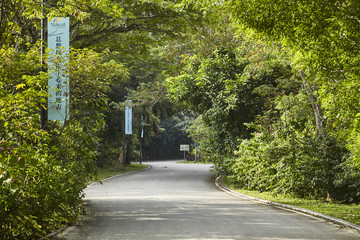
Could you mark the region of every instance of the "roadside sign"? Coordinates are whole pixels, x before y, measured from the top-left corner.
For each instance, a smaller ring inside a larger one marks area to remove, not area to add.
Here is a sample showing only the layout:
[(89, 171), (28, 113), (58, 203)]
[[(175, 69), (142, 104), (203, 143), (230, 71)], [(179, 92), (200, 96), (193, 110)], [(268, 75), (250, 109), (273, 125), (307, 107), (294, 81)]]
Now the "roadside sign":
[(190, 147), (189, 145), (180, 145), (180, 151), (189, 151)]
[(194, 145), (195, 147), (199, 147), (200, 144), (197, 142), (195, 142)]
[(192, 138), (193, 142), (197, 143), (198, 142), (200, 141), (200, 136), (198, 135), (194, 135)]
[(190, 146), (188, 145), (180, 145), (180, 151), (183, 151), (184, 153), (184, 161), (185, 159), (185, 155), (186, 151), (189, 151), (190, 150)]

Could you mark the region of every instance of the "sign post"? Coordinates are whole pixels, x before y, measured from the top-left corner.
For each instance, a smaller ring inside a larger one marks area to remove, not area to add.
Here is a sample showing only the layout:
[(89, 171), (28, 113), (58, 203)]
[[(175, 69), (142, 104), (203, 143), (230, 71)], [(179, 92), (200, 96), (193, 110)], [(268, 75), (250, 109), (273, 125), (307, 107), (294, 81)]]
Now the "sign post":
[(195, 162), (197, 162), (197, 148), (198, 148), (200, 144), (196, 142), (195, 144), (194, 142), (195, 150)]
[(144, 131), (144, 127), (146, 123), (144, 118), (145, 118), (143, 114), (141, 116), (141, 131), (139, 143), (140, 145), (140, 164), (142, 164), (143, 154), (143, 147)]
[(195, 135), (192, 137), (193, 143), (194, 141), (195, 151), (195, 162), (197, 162), (197, 149), (199, 146), (200, 137), (199, 135)]
[(48, 90), (49, 94), (48, 101), (48, 120), (61, 120), (64, 124), (66, 120), (69, 120), (69, 76), (67, 66), (69, 59), (69, 17), (64, 18), (56, 17), (48, 21), (48, 47), (50, 52), (48, 60), (49, 64), (49, 73)]

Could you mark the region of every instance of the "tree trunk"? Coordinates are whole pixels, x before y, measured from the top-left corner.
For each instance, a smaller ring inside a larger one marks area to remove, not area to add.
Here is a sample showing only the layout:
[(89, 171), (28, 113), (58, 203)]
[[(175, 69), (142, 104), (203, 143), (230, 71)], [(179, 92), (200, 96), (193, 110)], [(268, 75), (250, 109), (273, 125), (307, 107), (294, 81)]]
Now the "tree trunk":
[(303, 79), (303, 83), (304, 89), (308, 96), (313, 109), (314, 114), (316, 123), (317, 130), (320, 135), (322, 135), (324, 132), (324, 122), (321, 106), (318, 102), (318, 101), (317, 97), (313, 94), (313, 90), (306, 81), (305, 78), (305, 74), (301, 73), (301, 78)]

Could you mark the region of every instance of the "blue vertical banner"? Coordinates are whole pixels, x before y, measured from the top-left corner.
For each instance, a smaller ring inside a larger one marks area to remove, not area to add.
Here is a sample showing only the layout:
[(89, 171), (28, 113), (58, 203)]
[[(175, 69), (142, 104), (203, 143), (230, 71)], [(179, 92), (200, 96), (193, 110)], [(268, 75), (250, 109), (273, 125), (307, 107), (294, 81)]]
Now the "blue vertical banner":
[(125, 105), (125, 135), (131, 135), (132, 133), (132, 101), (130, 100), (126, 100)]
[(48, 120), (59, 120), (65, 123), (65, 120), (69, 120), (69, 97), (70, 99), (69, 90), (69, 76), (67, 67), (69, 59), (69, 26), (70, 22), (68, 17), (64, 18), (57, 17), (49, 20), (48, 23), (48, 47), (49, 51), (48, 60), (49, 64), (48, 99)]

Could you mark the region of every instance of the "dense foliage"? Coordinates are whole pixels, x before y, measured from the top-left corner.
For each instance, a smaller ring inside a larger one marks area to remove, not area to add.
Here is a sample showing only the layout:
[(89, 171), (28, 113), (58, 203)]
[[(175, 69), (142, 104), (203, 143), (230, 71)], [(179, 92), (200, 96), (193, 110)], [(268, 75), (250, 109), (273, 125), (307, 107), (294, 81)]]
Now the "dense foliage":
[[(191, 134), (201, 135), (200, 150), (205, 157), (214, 160), (215, 170), (227, 175), (235, 184), (260, 191), (269, 191), (307, 197), (352, 202), (360, 202), (359, 181), (359, 172), (356, 147), (353, 143), (356, 135), (358, 101), (355, 65), (347, 64), (352, 59), (349, 55), (353, 48), (347, 49), (339, 43), (339, 38), (327, 45), (322, 43), (325, 31), (328, 40), (338, 37), (337, 33), (313, 23), (326, 24), (317, 14), (329, 16), (333, 13), (327, 10), (328, 5), (313, 6), (308, 8), (299, 4), (292, 9), (290, 4), (280, 1), (275, 1), (271, 8), (263, 1), (230, 1), (223, 5), (216, 3), (203, 5), (218, 16), (232, 13), (230, 20), (225, 19), (219, 24), (211, 21), (205, 28), (207, 32), (201, 32), (193, 38), (191, 50), (183, 51), (181, 56), (182, 62), (174, 77), (168, 77), (167, 84), (171, 95), (174, 101), (182, 102), (200, 115), (190, 129)], [(299, 19), (303, 22), (309, 21), (310, 29), (295, 20), (287, 19), (295, 16), (292, 10), (296, 11), (299, 6)], [(338, 51), (333, 49), (334, 44), (336, 49), (342, 48), (342, 56), (347, 58), (346, 62), (339, 61)], [(334, 27), (339, 22), (340, 15), (335, 14), (334, 18), (329, 20)], [(289, 15), (283, 15), (281, 9), (287, 8)], [(217, 36), (219, 40), (215, 45), (212, 36)], [(339, 62), (336, 66), (329, 64)], [(241, 32), (233, 33), (240, 28)], [(346, 100), (341, 94), (347, 95)]]
[[(98, 146), (99, 134), (104, 126), (104, 112), (107, 102), (105, 93), (114, 77), (124, 77), (125, 70), (121, 65), (108, 61), (94, 52), (72, 50), (70, 56), (69, 69), (72, 79), (70, 86), (72, 90), (71, 101), (71, 120), (64, 125), (54, 121), (47, 124), (45, 129), (40, 129), (40, 107), (45, 105), (47, 74), (29, 75), (39, 70), (40, 65), (34, 59), (39, 59), (39, 47), (24, 53), (13, 51), (12, 55), (9, 48), (1, 58), (5, 60), (1, 66), (2, 72), (11, 73), (2, 75), (0, 132), (1, 176), (1, 200), (0, 204), (1, 234), (1, 239), (11, 239), (15, 237), (19, 239), (42, 236), (47, 232), (69, 221), (74, 221), (81, 212), (79, 206), (81, 199), (81, 192), (88, 182), (95, 174), (95, 167), (94, 160)], [(33, 60), (34, 64), (22, 64), (26, 60)]]
[[(233, 151), (239, 142), (238, 139), (245, 139), (251, 137), (244, 123), (253, 121), (257, 115), (262, 113), (265, 109), (265, 104), (266, 98), (260, 93), (264, 88), (272, 88), (277, 85), (276, 78), (285, 78), (288, 73), (287, 66), (273, 60), (273, 56), (266, 54), (264, 49), (255, 48), (256, 44), (252, 46), (246, 46), (249, 52), (253, 50), (253, 55), (246, 55), (246, 53), (239, 51), (235, 52), (231, 49), (215, 49), (213, 53), (199, 63), (197, 58), (189, 60), (187, 67), (183, 70), (183, 74), (175, 78), (168, 78), (169, 91), (175, 93), (173, 98), (179, 101), (184, 101), (198, 113), (202, 115), (202, 120), (210, 129), (207, 139), (213, 142), (213, 150), (216, 154), (225, 155)], [(257, 56), (268, 60), (269, 68), (261, 72), (253, 70), (258, 68)]]
[(232, 15), (238, 26), (244, 26), (249, 28), (257, 34), (265, 37), (271, 41), (279, 42), (294, 53), (292, 61), (296, 69), (304, 73), (303, 77), (308, 81), (317, 84), (317, 92), (324, 115), (324, 121), (328, 126), (329, 132), (347, 143), (347, 147), (351, 153), (349, 163), (359, 168), (360, 159), (359, 155), (359, 130), (358, 126), (359, 110), (359, 41), (360, 17), (359, 13), (360, 5), (359, 1), (354, 0), (346, 1), (319, 1), (315, 3), (311, 1), (294, 2), (282, 1), (275, 1), (271, 4), (266, 0), (254, 0), (250, 1), (228, 1), (225, 7)]

